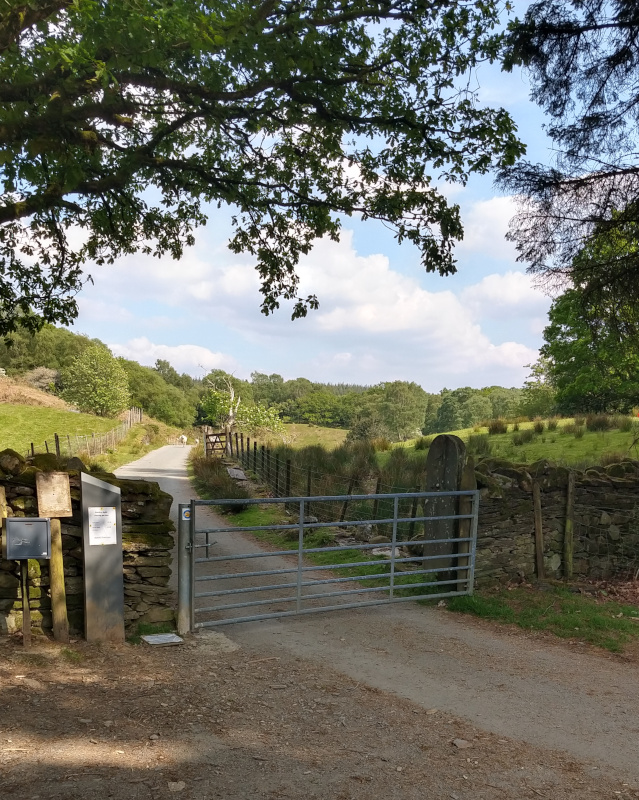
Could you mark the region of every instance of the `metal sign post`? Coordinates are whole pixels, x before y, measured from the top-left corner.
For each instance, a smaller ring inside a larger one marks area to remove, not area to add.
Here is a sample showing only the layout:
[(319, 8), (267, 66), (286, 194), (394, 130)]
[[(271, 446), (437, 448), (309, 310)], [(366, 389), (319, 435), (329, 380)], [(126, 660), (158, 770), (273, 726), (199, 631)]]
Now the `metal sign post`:
[(82, 472), (81, 477), (82, 499), (85, 611), (85, 637), (88, 642), (102, 641), (123, 642), (125, 637), (124, 624), (124, 596), (121, 507), (121, 493), (119, 488)]
[(178, 507), (178, 602), (177, 629), (180, 636), (189, 633), (191, 625), (190, 613), (191, 595), (190, 577), (191, 569), (191, 555), (192, 545), (190, 531), (191, 510), (189, 505), (181, 504)]

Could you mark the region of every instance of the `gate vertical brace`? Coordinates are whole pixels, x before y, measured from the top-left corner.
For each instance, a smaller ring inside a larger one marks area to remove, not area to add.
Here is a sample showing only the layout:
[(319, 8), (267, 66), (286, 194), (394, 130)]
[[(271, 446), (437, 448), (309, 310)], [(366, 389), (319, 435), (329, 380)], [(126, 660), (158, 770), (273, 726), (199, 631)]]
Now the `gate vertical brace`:
[(472, 497), (472, 513), (471, 536), (472, 538), (470, 550), (470, 561), (467, 588), (467, 594), (472, 596), (474, 589), (474, 578), (476, 558), (476, 550), (478, 527), (479, 499), (479, 493), (477, 490)]
[(192, 592), (190, 582), (191, 575), (190, 538), (190, 521), (183, 518), (183, 512), (189, 508), (189, 504), (178, 504), (178, 596), (177, 631), (180, 636), (187, 634), (191, 629), (191, 620), (190, 609)]
[(397, 537), (398, 521), (399, 499), (396, 495), (394, 499), (393, 517), (393, 521), (391, 547), (391, 557), (390, 562), (391, 566), (390, 579), (390, 588), (389, 597), (391, 601), (393, 599), (395, 570), (395, 552)]
[[(196, 553), (195, 542), (195, 516), (196, 504), (194, 499), (192, 499), (190, 505), (189, 534), (190, 553), (189, 564), (190, 605), (190, 630), (195, 631), (195, 557)], [(206, 551), (208, 557), (208, 547)]]
[(302, 567), (303, 563), (302, 558), (303, 553), (304, 531), (305, 509), (305, 501), (300, 499), (299, 523), (298, 552), (297, 590), (296, 599), (296, 609), (298, 613), (301, 611), (302, 589)]

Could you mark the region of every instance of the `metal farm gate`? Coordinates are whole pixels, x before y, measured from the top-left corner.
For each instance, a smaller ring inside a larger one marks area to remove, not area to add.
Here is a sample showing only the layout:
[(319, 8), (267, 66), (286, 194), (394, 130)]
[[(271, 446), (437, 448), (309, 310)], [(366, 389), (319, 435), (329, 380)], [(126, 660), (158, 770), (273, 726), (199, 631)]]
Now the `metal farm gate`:
[[(424, 599), (436, 599), (473, 593), (479, 496), (478, 490), (456, 491), (224, 500), (194, 500), (179, 507), (178, 560), (178, 632), (183, 633), (197, 629), (234, 623)], [(280, 517), (291, 521), (240, 527), (233, 526), (231, 513), (222, 525), (207, 520), (207, 509), (230, 511), (229, 507), (270, 506), (280, 506)], [(357, 518), (345, 521), (346, 507), (357, 508)]]

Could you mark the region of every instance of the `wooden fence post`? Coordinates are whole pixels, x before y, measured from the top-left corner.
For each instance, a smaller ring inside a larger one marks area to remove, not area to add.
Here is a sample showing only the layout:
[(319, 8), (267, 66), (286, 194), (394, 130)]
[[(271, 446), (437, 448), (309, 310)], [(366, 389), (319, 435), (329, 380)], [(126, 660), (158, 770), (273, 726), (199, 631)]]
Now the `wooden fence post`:
[(542, 521), (542, 517), (541, 494), (539, 484), (535, 480), (533, 483), (533, 504), (535, 532), (535, 555), (537, 579), (545, 579), (544, 552), (544, 543)]
[(239, 457), (239, 437), (237, 432), (235, 432), (235, 453), (236, 457)]
[(253, 470), (257, 475), (257, 461), (258, 445), (257, 441), (253, 441)]
[(286, 463), (286, 478), (285, 495), (290, 498), (291, 494), (291, 460), (287, 458)]
[(277, 452), (275, 455), (275, 461), (274, 468), (275, 466), (274, 487), (274, 492), (276, 497), (279, 497), (279, 455)]
[(568, 479), (566, 503), (566, 514), (564, 536), (564, 577), (567, 579), (573, 579), (573, 556), (574, 534), (574, 514), (575, 492), (575, 473), (571, 470), (568, 475)]
[(340, 522), (343, 522), (345, 520), (348, 507), (349, 503), (349, 498), (352, 493), (354, 485), (356, 480), (355, 476), (351, 476), (349, 480), (347, 491), (347, 498), (344, 502), (342, 507), (342, 511), (340, 517)]
[(61, 453), (60, 452), (60, 444), (59, 437), (57, 433), (54, 433), (54, 439), (56, 456), (59, 458)]

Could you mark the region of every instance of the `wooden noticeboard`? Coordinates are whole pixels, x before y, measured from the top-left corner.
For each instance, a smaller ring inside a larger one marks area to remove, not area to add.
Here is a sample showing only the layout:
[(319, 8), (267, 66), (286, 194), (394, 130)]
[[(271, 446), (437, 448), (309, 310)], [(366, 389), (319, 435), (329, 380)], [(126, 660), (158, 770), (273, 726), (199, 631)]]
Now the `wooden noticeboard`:
[(70, 517), (73, 515), (70, 491), (69, 475), (64, 472), (37, 472), (36, 477), (38, 511), (40, 516), (52, 518)]

